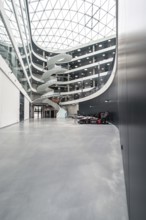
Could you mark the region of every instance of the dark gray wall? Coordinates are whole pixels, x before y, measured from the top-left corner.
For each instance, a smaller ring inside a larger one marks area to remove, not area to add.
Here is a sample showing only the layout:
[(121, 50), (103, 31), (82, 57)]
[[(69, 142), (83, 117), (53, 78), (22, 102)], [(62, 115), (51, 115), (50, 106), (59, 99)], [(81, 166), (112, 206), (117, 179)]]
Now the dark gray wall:
[[(81, 102), (79, 105), (79, 113), (85, 115), (93, 115), (98, 113), (99, 112), (105, 111), (109, 111), (111, 116), (111, 122), (115, 124), (118, 124), (118, 110), (117, 97), (117, 93), (118, 89), (117, 86), (117, 74), (112, 84), (108, 90), (100, 96), (98, 97), (85, 102)], [(108, 103), (107, 101), (108, 99)]]
[(119, 0), (118, 7), (118, 81), (119, 111), (119, 127), (120, 131), (121, 143), (123, 146), (123, 154), (128, 200), (130, 220), (139, 220), (146, 219), (146, 147), (146, 20), (146, 1), (142, 0)]
[[(146, 0), (119, 0), (118, 5), (118, 53), (117, 76), (111, 87), (102, 96), (84, 103), (80, 103), (80, 111), (86, 113), (91, 112), (91, 113), (99, 111), (111, 111), (113, 114), (113, 122), (117, 123), (119, 117), (119, 127), (121, 143), (123, 147), (123, 157), (128, 203), (130, 220), (146, 220)], [(113, 102), (105, 103), (106, 99), (113, 100)], [(96, 106), (91, 108), (88, 106)]]

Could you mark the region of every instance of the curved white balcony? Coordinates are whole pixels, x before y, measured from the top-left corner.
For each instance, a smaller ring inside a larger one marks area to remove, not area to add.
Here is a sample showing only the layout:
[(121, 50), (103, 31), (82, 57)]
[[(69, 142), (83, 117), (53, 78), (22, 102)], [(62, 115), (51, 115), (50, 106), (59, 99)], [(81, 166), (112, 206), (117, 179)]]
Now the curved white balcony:
[(85, 77), (79, 78), (74, 80), (66, 81), (57, 81), (57, 85), (66, 85), (76, 83), (81, 82), (92, 79), (98, 78), (100, 76), (105, 76), (109, 73), (108, 72), (109, 71), (104, 72), (92, 75)]
[(44, 70), (42, 66), (34, 63), (35, 62), (32, 62), (32, 66), (37, 70), (43, 72), (44, 72)]
[(99, 96), (105, 92), (111, 85), (114, 79), (116, 72), (116, 67), (117, 57), (115, 58), (114, 67), (111, 73), (109, 78), (105, 84), (99, 89), (98, 88), (96, 92), (94, 88), (93, 89), (93, 93), (92, 93), (89, 95), (85, 97), (80, 98), (75, 100), (72, 100), (58, 103), (61, 105), (61, 106), (73, 104), (78, 104), (79, 102), (83, 102), (94, 98)]
[[(111, 85), (115, 75), (115, 63), (112, 72), (106, 71), (107, 72), (98, 73), (88, 76), (67, 81), (57, 81), (56, 77), (52, 82), (51, 76), (54, 75), (60, 74), (60, 75), (64, 74), (68, 74), (92, 68), (106, 64), (111, 64), (114, 60), (114, 56), (105, 60), (103, 56), (103, 60), (96, 62), (70, 70), (56, 66), (56, 64), (60, 64), (70, 62), (71, 58), (70, 54), (69, 56), (65, 54), (59, 54), (57, 55), (46, 60), (48, 61), (47, 62), (48, 70), (44, 72), (44, 69), (37, 65), (32, 62), (32, 66), (33, 66), (38, 70), (45, 73), (42, 74), (41, 80), (45, 83), (37, 87), (37, 92), (41, 94), (42, 94), (40, 100), (44, 103), (46, 102), (51, 104), (53, 101), (48, 98), (57, 97), (64, 97), (70, 95), (72, 95), (68, 98), (72, 99), (74, 94), (79, 94), (78, 99), (76, 99), (65, 101), (61, 101), (58, 106), (60, 105), (62, 106), (66, 105), (75, 104), (94, 98), (100, 95), (106, 91), (110, 86)], [(90, 80), (98, 78), (104, 76), (105, 76), (105, 84), (101, 83), (99, 87), (89, 87), (82, 89), (72, 91), (60, 92), (55, 92), (50, 88), (49, 87), (54, 84), (57, 85), (67, 85), (75, 83), (83, 82), (87, 80)], [(79, 59), (83, 59), (87, 57), (92, 56), (103, 53), (113, 50), (115, 50), (116, 46), (112, 46), (107, 48), (103, 49), (72, 59), (72, 61), (75, 61)], [(53, 104), (51, 105), (55, 108)], [(34, 102), (35, 104), (35, 99)]]
[[(94, 52), (88, 53), (84, 55), (73, 58), (70, 62), (72, 62), (76, 61), (80, 59), (80, 60), (85, 58), (94, 56), (99, 54), (108, 52), (109, 51), (117, 49), (116, 48), (116, 46), (110, 46), (110, 47), (99, 50)], [(38, 59), (39, 59), (44, 62), (47, 62), (47, 59), (42, 57), (42, 56), (38, 54), (35, 52), (34, 51), (32, 47), (32, 52), (34, 56)]]
[(84, 55), (76, 57), (72, 59), (72, 63), (74, 61), (80, 60), (85, 58), (94, 56), (99, 54), (108, 52), (109, 51), (117, 49), (116, 48), (116, 46), (113, 46), (106, 48), (90, 53), (88, 53)]
[(48, 92), (41, 96), (43, 98), (57, 97), (71, 95), (79, 93), (82, 93), (90, 91), (94, 88), (93, 87), (91, 88), (86, 88), (72, 91), (64, 92), (59, 92), (61, 93), (57, 92), (57, 93), (53, 91), (55, 90), (52, 90)]
[(34, 81), (42, 83), (43, 83), (45, 82), (41, 79), (37, 77), (32, 73), (31, 77)]
[(36, 53), (33, 49), (32, 47), (32, 54), (38, 59), (44, 62), (47, 62), (47, 59), (46, 59), (42, 56), (41, 55)]
[(61, 54), (56, 55), (47, 59), (47, 63), (48, 69), (52, 69), (53, 68), (55, 64), (61, 64), (59, 65), (70, 62), (72, 58), (72, 56), (68, 54), (61, 53)]
[[(41, 83), (45, 83), (44, 82), (43, 80), (36, 77), (32, 74), (30, 74), (32, 75), (28, 77), (30, 81), (30, 79), (32, 79), (37, 82)], [(20, 81), (23, 82), (27, 81), (27, 79), (25, 78), (21, 78)]]
[(65, 92), (61, 92), (60, 95), (65, 95), (63, 96), (70, 95), (80, 93), (82, 93), (90, 91), (94, 88), (92, 87), (88, 88), (87, 88), (76, 90)]
[(111, 58), (105, 59), (101, 61), (92, 63), (93, 64), (90, 64), (80, 67), (70, 70), (66, 71), (65, 74), (67, 74), (79, 71), (81, 70), (90, 68), (100, 65), (113, 62), (113, 57)]

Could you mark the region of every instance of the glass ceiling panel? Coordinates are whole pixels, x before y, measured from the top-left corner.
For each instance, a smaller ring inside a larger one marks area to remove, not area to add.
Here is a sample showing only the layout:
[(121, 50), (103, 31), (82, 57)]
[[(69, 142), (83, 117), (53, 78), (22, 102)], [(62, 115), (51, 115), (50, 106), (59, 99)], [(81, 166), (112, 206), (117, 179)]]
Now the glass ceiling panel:
[(3, 4), (5, 11), (6, 14), (10, 22), (10, 26), (13, 32), (13, 34), (17, 43), (21, 45), (22, 45), (22, 44), (18, 28), (14, 13), (11, 0), (3, 0)]
[(41, 46), (54, 51), (55, 50), (68, 49), (78, 45), (87, 43), (93, 40), (96, 40), (116, 34), (116, 0), (28, 0), (29, 11), (30, 19), (31, 24), (32, 36), (35, 42)]
[(8, 35), (2, 20), (1, 15), (0, 18), (0, 44), (11, 46), (11, 42)]

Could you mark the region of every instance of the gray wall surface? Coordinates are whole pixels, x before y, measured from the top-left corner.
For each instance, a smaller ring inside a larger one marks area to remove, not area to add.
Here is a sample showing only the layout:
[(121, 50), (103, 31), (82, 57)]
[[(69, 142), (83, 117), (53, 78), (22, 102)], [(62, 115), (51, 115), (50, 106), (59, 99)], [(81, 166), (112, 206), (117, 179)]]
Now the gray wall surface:
[[(80, 112), (91, 113), (98, 111), (110, 111), (113, 116), (113, 123), (118, 124), (120, 134), (121, 144), (123, 147), (123, 158), (127, 191), (127, 195), (130, 220), (142, 220), (146, 219), (146, 171), (145, 173), (146, 165), (146, 17), (146, 0), (119, 0), (117, 5), (118, 11), (118, 40), (117, 44), (118, 48), (118, 54), (117, 75), (111, 87), (101, 96), (85, 103), (80, 103)], [(107, 103), (104, 101), (108, 99), (112, 101)], [(91, 108), (90, 106), (95, 106)]]
[(142, 0), (119, 0), (118, 7), (118, 85), (119, 107), (119, 126), (121, 139), (121, 143), (123, 146), (123, 154), (128, 200), (130, 220), (139, 220), (146, 219), (146, 174), (145, 170), (146, 166), (146, 24), (145, 20), (146, 5), (146, 1)]
[(81, 102), (79, 105), (79, 113), (85, 115), (93, 115), (103, 111), (109, 111), (111, 116), (111, 122), (117, 125), (118, 123), (118, 111), (117, 94), (118, 90), (117, 85), (118, 85), (117, 78), (117, 74), (112, 84), (108, 90), (104, 93), (98, 97), (87, 101), (85, 102)]

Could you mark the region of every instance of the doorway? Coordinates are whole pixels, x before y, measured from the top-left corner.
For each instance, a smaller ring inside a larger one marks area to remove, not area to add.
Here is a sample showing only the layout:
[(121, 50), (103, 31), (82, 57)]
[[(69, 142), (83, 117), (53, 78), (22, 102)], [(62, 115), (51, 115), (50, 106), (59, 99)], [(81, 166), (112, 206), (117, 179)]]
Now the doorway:
[(42, 118), (42, 106), (34, 106), (34, 118)]
[(44, 109), (44, 117), (47, 118), (56, 118), (56, 110), (55, 110), (50, 107), (49, 109), (48, 107)]
[(20, 91), (20, 100), (19, 113), (19, 120), (22, 121), (24, 120), (24, 96)]

